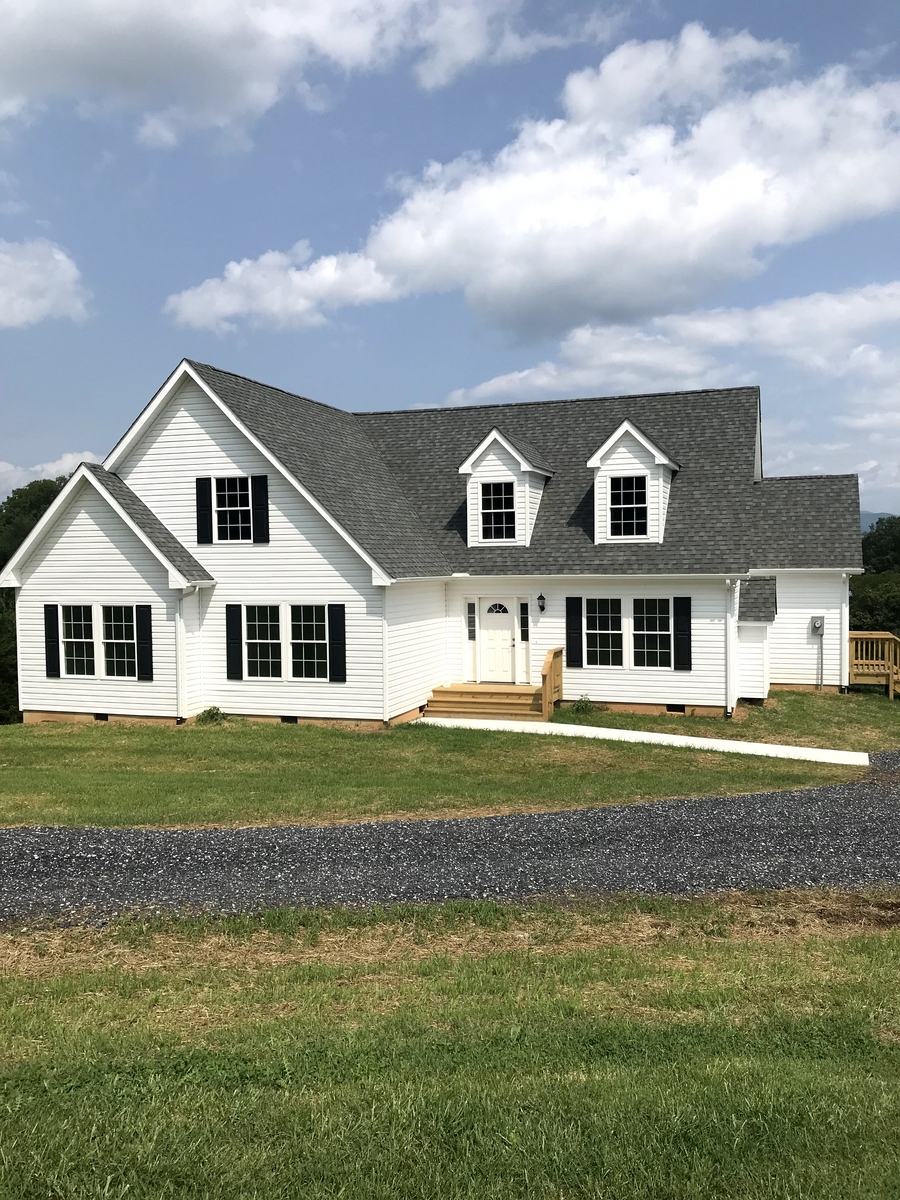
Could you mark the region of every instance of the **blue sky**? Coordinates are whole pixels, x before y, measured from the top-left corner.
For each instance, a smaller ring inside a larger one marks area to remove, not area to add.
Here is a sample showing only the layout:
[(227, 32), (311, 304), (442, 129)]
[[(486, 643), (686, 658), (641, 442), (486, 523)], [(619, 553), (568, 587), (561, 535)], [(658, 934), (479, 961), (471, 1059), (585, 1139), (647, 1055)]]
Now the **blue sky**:
[(0, 11), (0, 492), (106, 452), (181, 358), (190, 356), (352, 410), (761, 384), (767, 474), (859, 471), (866, 508), (900, 512), (900, 11), (895, 0), (730, 3), (516, 4), (514, 0), (256, 0), (7, 0)]

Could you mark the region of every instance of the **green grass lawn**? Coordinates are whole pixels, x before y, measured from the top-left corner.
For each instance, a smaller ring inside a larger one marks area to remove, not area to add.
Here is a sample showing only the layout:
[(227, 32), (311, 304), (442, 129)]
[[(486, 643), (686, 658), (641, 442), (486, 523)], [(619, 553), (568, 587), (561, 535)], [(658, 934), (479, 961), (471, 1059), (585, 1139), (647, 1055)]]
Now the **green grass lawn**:
[(209, 726), (164, 727), (50, 724), (0, 727), (0, 825), (35, 824), (148, 826), (295, 822), (316, 823), (402, 817), (431, 817), (565, 809), (660, 799), (809, 787), (861, 777), (861, 769), (721, 753), (520, 734), (404, 726), (382, 733), (360, 733), (332, 728), (243, 723)]
[(874, 752), (900, 748), (900, 704), (874, 692), (842, 694), (776, 691), (767, 707), (739, 704), (733, 719), (675, 714), (652, 716), (610, 712), (597, 704), (592, 713), (581, 714), (569, 708), (559, 708), (553, 719), (559, 722), (674, 733), (695, 736)]
[(772, 894), (716, 900), (648, 900), (527, 908), (461, 903), (366, 912), (277, 912), (228, 920), (201, 919), (0, 934), (0, 1196), (24, 1200), (59, 1198), (301, 1200), (510, 1200), (890, 1200), (900, 1188), (900, 895)]

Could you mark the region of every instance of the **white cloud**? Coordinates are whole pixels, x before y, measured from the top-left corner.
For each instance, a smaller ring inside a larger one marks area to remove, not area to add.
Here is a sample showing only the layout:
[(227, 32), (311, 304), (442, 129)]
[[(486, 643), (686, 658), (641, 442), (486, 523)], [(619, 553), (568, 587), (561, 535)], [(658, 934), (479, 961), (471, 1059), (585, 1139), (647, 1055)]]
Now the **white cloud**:
[(598, 68), (570, 75), (564, 90), (564, 118), (524, 123), (517, 137), (488, 162), (473, 156), (429, 166), (418, 181), (409, 182), (399, 207), (371, 229), (363, 250), (307, 260), (293, 250), (228, 264), (222, 275), (169, 299), (167, 310), (177, 320), (192, 327), (226, 330), (241, 318), (276, 327), (315, 325), (332, 309), (460, 288), (470, 306), (485, 317), (524, 336), (564, 334), (585, 324), (622, 324), (689, 308), (716, 289), (762, 270), (764, 252), (900, 206), (900, 80), (862, 84), (845, 67), (834, 67), (811, 79), (782, 79), (790, 57), (784, 46), (742, 34), (718, 38), (691, 24), (672, 42), (623, 43)]
[(0, 500), (13, 490), (37, 479), (52, 479), (62, 475), (70, 475), (81, 462), (102, 462), (101, 458), (89, 451), (64, 453), (60, 458), (52, 462), (38, 464), (32, 467), (19, 467), (0, 460)]
[(78, 268), (72, 259), (57, 245), (43, 237), (29, 241), (17, 242), (0, 241), (0, 327), (24, 327), (51, 317), (84, 320), (87, 315), (87, 293), (82, 284)]
[(323, 64), (344, 73), (383, 68), (402, 57), (412, 57), (421, 87), (442, 87), (472, 63), (524, 58), (549, 45), (565, 44), (576, 39), (598, 40), (609, 32), (610, 24), (596, 17), (580, 28), (555, 35), (528, 31), (519, 19), (520, 0), (253, 0), (6, 0), (0, 7), (0, 119), (25, 118), (43, 103), (58, 98), (77, 101), (88, 112), (111, 106), (136, 108), (142, 114), (138, 134), (148, 145), (171, 146), (191, 129), (212, 128), (238, 133), (290, 92), (309, 98), (308, 71)]
[(717, 309), (654, 318), (640, 326), (583, 326), (563, 338), (557, 358), (450, 393), (449, 404), (471, 404), (585, 395), (683, 390), (761, 382), (767, 471), (774, 474), (859, 471), (865, 496), (877, 495), (884, 508), (900, 503), (900, 281), (831, 293), (819, 293), (747, 309)]

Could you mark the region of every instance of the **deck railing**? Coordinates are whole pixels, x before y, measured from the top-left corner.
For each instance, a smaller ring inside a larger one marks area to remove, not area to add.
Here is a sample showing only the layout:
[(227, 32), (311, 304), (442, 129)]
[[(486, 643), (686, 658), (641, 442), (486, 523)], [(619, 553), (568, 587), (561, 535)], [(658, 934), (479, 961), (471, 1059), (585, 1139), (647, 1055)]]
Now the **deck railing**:
[(541, 671), (542, 687), (542, 712), (544, 721), (549, 721), (554, 710), (555, 702), (562, 698), (562, 670), (564, 647), (557, 647), (548, 651)]
[(849, 684), (880, 684), (885, 686), (888, 695), (893, 699), (895, 692), (900, 692), (900, 638), (891, 633), (879, 632), (857, 631), (849, 633)]

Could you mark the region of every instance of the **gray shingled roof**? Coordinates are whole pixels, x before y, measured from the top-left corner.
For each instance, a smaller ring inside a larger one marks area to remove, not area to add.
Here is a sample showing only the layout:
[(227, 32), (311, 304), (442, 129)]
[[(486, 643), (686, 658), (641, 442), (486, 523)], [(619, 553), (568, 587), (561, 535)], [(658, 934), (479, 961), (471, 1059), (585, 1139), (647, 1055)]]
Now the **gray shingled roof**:
[[(814, 567), (852, 567), (861, 565), (857, 481), (855, 475), (754, 481), (759, 394), (756, 387), (492, 406), (357, 414), (359, 419), (455, 571), (489, 575), (743, 573), (751, 568)], [(593, 544), (593, 473), (584, 463), (627, 418), (682, 465), (672, 482), (663, 544)], [(546, 483), (530, 547), (466, 547), (466, 480), (455, 470), (492, 425), (543, 450), (557, 471)]]
[[(449, 575), (453, 572), (490, 575), (667, 574), (742, 574), (751, 569), (848, 568), (862, 566), (857, 477), (850, 475), (754, 480), (759, 394), (757, 387), (498, 405), (351, 414), (202, 364), (191, 363), (207, 384), (368, 553), (395, 578)], [(627, 418), (681, 465), (672, 482), (663, 544), (593, 544), (593, 473), (584, 463)], [(546, 482), (530, 546), (467, 547), (466, 479), (457, 468), (495, 426), (529, 458), (554, 467), (554, 476)]]
[(772, 623), (777, 614), (776, 577), (755, 577), (749, 580), (740, 583), (738, 621)]
[(552, 476), (555, 472), (541, 452), (529, 442), (520, 436), (510, 434), (503, 430), (498, 430), (507, 440), (528, 462), (531, 466)]
[[(453, 570), (420, 520), (414, 508), (370, 439), (364, 426), (352, 414), (191, 360), (190, 364), (218, 396), (373, 559), (394, 577), (446, 576)], [(461, 458), (450, 468), (456, 472)]]
[(162, 523), (159, 519), (119, 476), (94, 463), (84, 463), (85, 468), (99, 481), (101, 485), (121, 507), (171, 564), (189, 583), (212, 581), (213, 577), (190, 553)]

